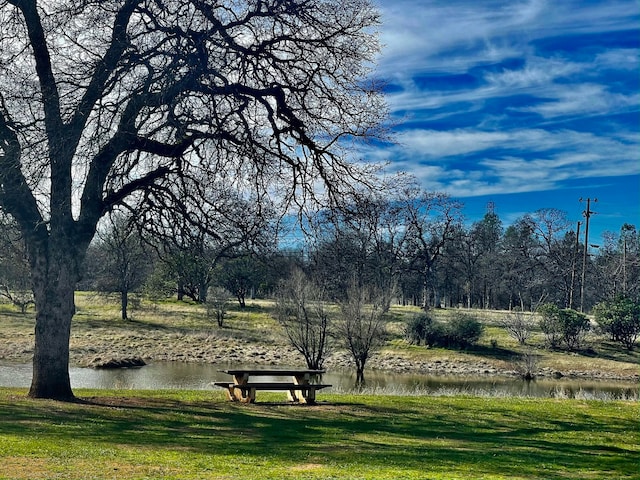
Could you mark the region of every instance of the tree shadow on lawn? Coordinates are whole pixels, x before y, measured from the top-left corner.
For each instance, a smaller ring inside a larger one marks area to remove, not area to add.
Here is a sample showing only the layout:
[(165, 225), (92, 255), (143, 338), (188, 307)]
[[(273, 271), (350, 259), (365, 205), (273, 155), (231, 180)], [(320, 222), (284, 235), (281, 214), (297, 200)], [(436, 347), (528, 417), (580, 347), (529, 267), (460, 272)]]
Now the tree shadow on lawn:
[(96, 317), (92, 318), (83, 317), (72, 322), (72, 332), (81, 335), (91, 332), (106, 330), (121, 333), (133, 332), (138, 333), (156, 333), (180, 335), (210, 335), (222, 339), (239, 339), (250, 341), (259, 342), (264, 339), (264, 331), (259, 330), (243, 321), (237, 321), (233, 318), (228, 319), (223, 327), (218, 327), (215, 321), (184, 325), (177, 321), (173, 323), (150, 318), (132, 318), (127, 320)]
[(515, 350), (499, 347), (493, 347), (481, 345), (471, 345), (458, 351), (487, 358), (498, 360), (511, 360), (520, 356), (522, 354)]
[(610, 434), (636, 431), (633, 422), (622, 419), (606, 423), (593, 416), (576, 414), (570, 404), (562, 414), (547, 418), (544, 411), (534, 405), (512, 411), (505, 407), (488, 408), (481, 399), (477, 401), (441, 399), (429, 401), (429, 408), (412, 401), (397, 407), (372, 405), (364, 403), (325, 403), (315, 406), (295, 406), (273, 403), (247, 405), (216, 401), (182, 401), (164, 398), (134, 397), (89, 397), (76, 404), (31, 401), (1, 402), (0, 430), (4, 434), (35, 436), (61, 443), (87, 440), (113, 446), (164, 450), (168, 449), (205, 454), (270, 458), (285, 465), (308, 461), (323, 464), (359, 464), (364, 469), (432, 470), (482, 474), (523, 476), (529, 478), (564, 479), (574, 477), (580, 472), (617, 472), (631, 476), (636, 468), (629, 459), (634, 451), (587, 440), (597, 433), (606, 431)]
[(126, 320), (118, 319), (92, 318), (90, 319), (85, 318), (72, 322), (72, 334), (77, 334), (82, 335), (88, 333), (93, 333), (103, 331), (110, 331), (120, 333), (134, 332), (138, 334), (147, 333), (162, 332), (162, 334), (187, 335), (209, 333), (213, 330), (204, 326), (181, 325), (179, 324), (174, 325), (162, 323), (151, 319), (130, 319)]
[(619, 343), (608, 341), (603, 341), (597, 345), (595, 350), (592, 348), (576, 352), (581, 355), (609, 360), (619, 362), (639, 364), (640, 362), (640, 350), (636, 345), (635, 349), (630, 351)]

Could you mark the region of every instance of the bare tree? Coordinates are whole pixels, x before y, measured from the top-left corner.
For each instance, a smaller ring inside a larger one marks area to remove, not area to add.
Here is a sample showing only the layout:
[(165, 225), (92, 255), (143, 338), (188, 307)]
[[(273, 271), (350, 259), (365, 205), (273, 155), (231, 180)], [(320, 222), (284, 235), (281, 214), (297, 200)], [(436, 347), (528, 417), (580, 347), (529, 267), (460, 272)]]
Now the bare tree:
[[(274, 232), (274, 210), (267, 198), (259, 201), (239, 192), (231, 191), (226, 185), (210, 185), (203, 195), (210, 206), (199, 217), (199, 224), (194, 226), (191, 221), (176, 217), (175, 212), (159, 211), (147, 206), (137, 212), (139, 224), (153, 244), (157, 246), (160, 260), (176, 285), (179, 301), (186, 296), (197, 302), (206, 303), (208, 290), (214, 281), (220, 262), (227, 259), (245, 255), (250, 251), (258, 251), (273, 247)], [(157, 221), (161, 217), (165, 221)]]
[(380, 347), (384, 341), (385, 329), (383, 318), (385, 312), (384, 303), (384, 296), (376, 295), (354, 282), (349, 290), (346, 300), (341, 303), (341, 319), (336, 324), (335, 330), (338, 341), (342, 343), (350, 354), (355, 364), (356, 370), (356, 385), (364, 385), (364, 370), (367, 362), (376, 349)]
[(548, 300), (561, 305), (569, 305), (570, 301), (572, 284), (572, 262), (574, 258), (576, 242), (575, 237), (565, 235), (570, 225), (566, 212), (551, 208), (544, 208), (536, 211), (526, 217), (531, 227), (533, 235), (537, 240), (538, 246), (535, 257), (537, 265), (537, 269), (541, 274), (538, 283)]
[[(406, 190), (402, 203), (405, 214), (406, 235), (407, 239), (403, 242), (406, 256), (410, 261), (412, 268), (420, 274), (423, 288), (423, 299), (422, 306), (426, 309), (432, 304), (436, 306), (439, 302), (439, 294), (434, 280), (434, 272), (436, 264), (447, 242), (452, 240), (456, 232), (456, 227), (462, 222), (462, 204), (443, 193), (425, 192), (415, 188)], [(430, 291), (433, 292), (433, 301), (429, 302)]]
[(118, 213), (108, 216), (104, 228), (97, 235), (91, 251), (96, 256), (88, 261), (95, 269), (97, 290), (106, 294), (120, 293), (121, 315), (122, 320), (128, 320), (129, 295), (142, 286), (150, 271), (150, 265), (148, 253), (144, 250), (142, 241), (130, 218)]
[(521, 311), (514, 311), (504, 316), (500, 324), (507, 332), (511, 337), (518, 341), (519, 345), (525, 345), (527, 341), (533, 333), (533, 322), (528, 315)]
[(215, 317), (218, 326), (223, 328), (224, 321), (231, 303), (232, 294), (223, 287), (214, 287), (209, 289), (209, 292), (205, 304), (207, 317), (210, 318)]
[(197, 227), (215, 206), (207, 193), (221, 184), (239, 191), (258, 205), (270, 194), (289, 204), (301, 205), (311, 199), (331, 205), (350, 200), (377, 169), (345, 160), (344, 149), (350, 141), (380, 133), (380, 121), (387, 111), (376, 87), (366, 80), (378, 48), (374, 30), (379, 16), (367, 0), (242, 0), (231, 2), (206, 2), (199, 0), (103, 0), (40, 2), (36, 0), (3, 0), (0, 8), (0, 207), (15, 218), (26, 242), (37, 312), (31, 397), (73, 399), (68, 372), (71, 322), (75, 310), (74, 294), (87, 250), (101, 218), (117, 206), (139, 213), (140, 220), (164, 227), (180, 220)]
[(402, 243), (404, 236), (401, 208), (397, 207), (390, 188), (383, 193), (389, 196), (375, 195), (364, 196), (346, 212), (327, 212), (317, 217), (314, 227), (313, 239), (319, 243), (311, 251), (311, 263), (315, 275), (321, 278), (333, 300), (343, 300), (351, 283), (355, 278), (358, 284), (375, 286), (385, 299), (385, 308), (388, 309), (396, 291), (402, 265)]
[(305, 359), (308, 369), (321, 369), (328, 353), (329, 327), (329, 316), (325, 304), (321, 288), (311, 282), (301, 270), (295, 269), (287, 281), (282, 283), (276, 297), (276, 318), (285, 331), (290, 343)]
[(15, 221), (11, 216), (5, 215), (0, 212), (0, 295), (8, 300), (24, 314), (30, 306), (35, 304), (31, 285), (30, 275), (23, 236), (19, 230)]

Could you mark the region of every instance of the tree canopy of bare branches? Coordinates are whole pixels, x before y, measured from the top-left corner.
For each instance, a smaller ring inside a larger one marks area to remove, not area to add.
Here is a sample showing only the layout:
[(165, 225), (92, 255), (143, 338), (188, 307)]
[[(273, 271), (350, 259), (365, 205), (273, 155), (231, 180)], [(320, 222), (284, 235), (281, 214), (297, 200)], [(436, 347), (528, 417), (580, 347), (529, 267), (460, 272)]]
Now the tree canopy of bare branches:
[(332, 205), (349, 200), (369, 179), (375, 168), (347, 161), (344, 149), (351, 141), (380, 133), (380, 121), (387, 111), (376, 87), (367, 79), (378, 49), (375, 30), (379, 15), (367, 0), (248, 0), (207, 2), (199, 0), (94, 0), (72, 1), (0, 0), (0, 207), (14, 217), (25, 236), (37, 309), (32, 397), (73, 399), (68, 374), (69, 338), (74, 306), (74, 290), (87, 248), (103, 215), (116, 207), (129, 208), (148, 221), (171, 223), (177, 219), (198, 226), (217, 206), (212, 191), (224, 184), (258, 207), (267, 198), (299, 206), (311, 198)]

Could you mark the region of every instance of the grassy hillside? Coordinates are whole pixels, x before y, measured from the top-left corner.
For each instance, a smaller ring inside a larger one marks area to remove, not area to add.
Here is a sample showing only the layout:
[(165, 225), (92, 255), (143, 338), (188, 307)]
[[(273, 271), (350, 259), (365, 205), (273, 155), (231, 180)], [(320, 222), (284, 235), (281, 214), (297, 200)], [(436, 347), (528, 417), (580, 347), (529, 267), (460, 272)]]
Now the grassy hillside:
[[(87, 365), (97, 358), (139, 356), (151, 361), (167, 360), (218, 363), (301, 364), (302, 358), (287, 348), (284, 334), (271, 314), (274, 305), (268, 301), (250, 301), (245, 310), (233, 305), (223, 328), (219, 328), (214, 320), (206, 318), (204, 307), (199, 305), (168, 300), (152, 302), (145, 299), (131, 311), (133, 320), (123, 322), (119, 317), (118, 300), (80, 291), (77, 295), (78, 310), (72, 326), (71, 360), (74, 365)], [(377, 356), (370, 361), (367, 367), (403, 371), (436, 371), (440, 373), (502, 373), (513, 371), (520, 353), (531, 351), (537, 356), (539, 372), (549, 375), (559, 371), (566, 375), (637, 378), (640, 359), (640, 349), (630, 352), (596, 334), (590, 335), (584, 349), (578, 352), (552, 351), (544, 348), (544, 336), (537, 330), (526, 347), (519, 346), (499, 324), (507, 312), (464, 310), (485, 324), (485, 330), (477, 346), (464, 350), (433, 348), (408, 344), (403, 337), (404, 326), (412, 316), (420, 312), (419, 308), (393, 306), (387, 320), (387, 342)], [(33, 311), (21, 316), (11, 305), (0, 305), (0, 361), (29, 362), (33, 351)], [(336, 347), (327, 364), (328, 368), (349, 365), (348, 357)], [(435, 310), (431, 313), (445, 323), (455, 310)]]

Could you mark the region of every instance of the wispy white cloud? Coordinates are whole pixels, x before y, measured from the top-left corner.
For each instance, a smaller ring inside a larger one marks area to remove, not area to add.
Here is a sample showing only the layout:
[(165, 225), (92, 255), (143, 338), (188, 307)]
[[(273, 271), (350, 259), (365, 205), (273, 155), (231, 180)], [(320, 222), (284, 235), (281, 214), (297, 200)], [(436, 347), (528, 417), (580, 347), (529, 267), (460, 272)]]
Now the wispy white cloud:
[[(475, 153), (480, 153), (495, 149), (506, 150), (517, 150), (538, 152), (549, 151), (577, 151), (600, 152), (608, 157), (614, 156), (629, 157), (630, 142), (638, 142), (640, 135), (629, 133), (619, 138), (608, 136), (599, 136), (590, 132), (579, 132), (568, 130), (549, 131), (541, 129), (517, 129), (509, 131), (485, 131), (469, 128), (444, 131), (415, 129), (402, 132), (399, 136), (399, 141), (394, 153), (404, 152), (408, 156), (414, 157), (419, 154), (422, 158), (434, 160)], [(640, 172), (640, 163), (635, 170)]]
[(601, 69), (629, 70), (627, 71), (637, 72), (640, 65), (640, 55), (637, 49), (613, 49), (598, 54), (595, 59), (594, 66)]
[(553, 99), (535, 106), (521, 109), (521, 111), (527, 111), (537, 113), (547, 118), (570, 115), (599, 115), (610, 114), (630, 109), (637, 110), (640, 100), (640, 95), (637, 93), (630, 95), (609, 92), (606, 85), (585, 83), (580, 84), (557, 86), (552, 89), (550, 93)]
[[(378, 1), (383, 15), (382, 40), (385, 46), (377, 73), (390, 84), (389, 105), (396, 122), (397, 144), (365, 149), (358, 153), (371, 160), (389, 163), (389, 170), (411, 172), (426, 190), (443, 191), (469, 202), (499, 195), (511, 201), (500, 211), (506, 220), (547, 205), (563, 208), (557, 202), (558, 196), (580, 197), (583, 187), (591, 195), (601, 188), (608, 188), (612, 198), (620, 179), (640, 178), (640, 76), (640, 58), (637, 47), (640, 37), (640, 5), (637, 0), (410, 0)], [(640, 213), (636, 201), (640, 182), (624, 181), (633, 191), (625, 192), (626, 198), (608, 206), (609, 211), (626, 212), (625, 221), (635, 222)], [(514, 199), (533, 198), (550, 200), (544, 205), (518, 204)], [(617, 222), (623, 217), (610, 214)]]
[[(640, 103), (639, 93), (627, 94), (611, 92), (608, 84), (592, 83), (590, 76), (596, 67), (611, 63), (615, 58), (627, 60), (624, 64), (624, 70), (633, 70), (629, 65), (638, 67), (627, 51), (611, 53), (609, 56), (601, 55), (592, 61), (582, 63), (533, 57), (521, 69), (506, 69), (496, 72), (489, 72), (482, 76), (484, 83), (478, 87), (451, 91), (429, 90), (428, 81), (423, 82), (426, 86), (419, 87), (413, 82), (405, 81), (403, 90), (389, 95), (390, 106), (396, 111), (413, 112), (409, 119), (414, 121), (423, 114), (428, 118), (434, 114), (430, 112), (450, 105), (449, 114), (458, 113), (460, 103), (467, 110), (474, 109), (470, 105), (488, 100), (526, 94), (540, 98), (538, 104), (527, 107), (510, 107), (518, 111), (537, 113), (546, 118), (580, 114), (591, 115), (595, 114), (604, 115), (631, 109), (637, 110)], [(436, 115), (443, 115), (441, 111)]]
[(474, 0), (397, 0), (393, 2), (379, 2), (383, 18), (382, 42), (385, 46), (380, 67), (382, 74), (388, 78), (403, 78), (413, 76), (416, 72), (465, 71), (475, 65), (534, 54), (531, 43), (539, 39), (560, 34), (595, 33), (605, 30), (637, 29), (637, 6), (633, 0), (620, 1), (610, 0), (586, 4), (581, 0), (548, 1), (544, 0), (516, 1), (492, 0), (479, 2)]
[(549, 85), (559, 79), (566, 79), (578, 74), (582, 73), (589, 68), (589, 66), (557, 58), (550, 59), (535, 56), (527, 58), (526, 64), (521, 69), (504, 69), (498, 72), (489, 72), (483, 76), (489, 85), (502, 91), (511, 92), (522, 89), (539, 91), (539, 88)]
[[(401, 133), (398, 143), (386, 149), (376, 148), (369, 157), (379, 161), (389, 161), (391, 170), (411, 172), (425, 188), (445, 191), (454, 196), (461, 197), (551, 190), (562, 187), (563, 182), (576, 179), (610, 177), (640, 174), (640, 166), (635, 149), (640, 142), (639, 134), (627, 133), (618, 138), (597, 135), (593, 133), (564, 130), (552, 132), (541, 129), (527, 129), (499, 132), (488, 132), (471, 129), (440, 131), (415, 129)], [(462, 161), (467, 165), (464, 169), (457, 166)], [(526, 152), (527, 158), (517, 153)]]

